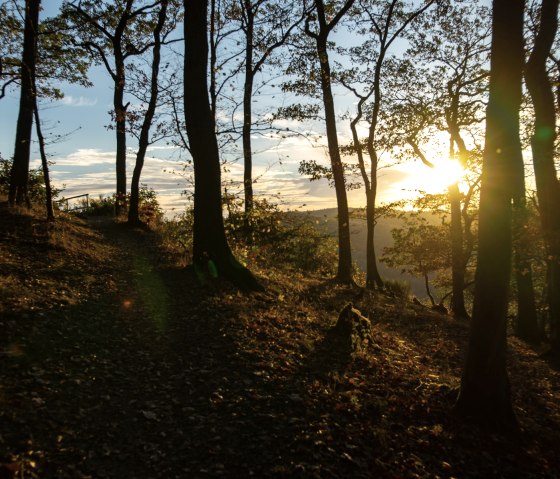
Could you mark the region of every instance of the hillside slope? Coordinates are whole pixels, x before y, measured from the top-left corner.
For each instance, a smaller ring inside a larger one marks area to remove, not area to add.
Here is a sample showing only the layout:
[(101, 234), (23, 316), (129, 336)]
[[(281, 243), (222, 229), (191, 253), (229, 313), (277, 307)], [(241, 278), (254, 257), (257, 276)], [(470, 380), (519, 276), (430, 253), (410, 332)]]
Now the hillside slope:
[(560, 465), (556, 447), (560, 440), (560, 374), (517, 339), (510, 338), (510, 369), (516, 410), (524, 433), (519, 438), (505, 438), (459, 421), (450, 414), (459, 378), (468, 325), (384, 296), (364, 296), (355, 305), (372, 319), (374, 341), (365, 352), (351, 356), (329, 333), (343, 305), (356, 298), (356, 290), (334, 285), (329, 280), (277, 269), (258, 272), (268, 291), (264, 294), (244, 295), (223, 282), (201, 287), (188, 269), (177, 267), (175, 259), (159, 247), (157, 234), (128, 228), (103, 218), (84, 222), (67, 216), (52, 226), (30, 215), (15, 215), (2, 204), (0, 216), (0, 477), (55, 478), (315, 477), (319, 478), (558, 477)]

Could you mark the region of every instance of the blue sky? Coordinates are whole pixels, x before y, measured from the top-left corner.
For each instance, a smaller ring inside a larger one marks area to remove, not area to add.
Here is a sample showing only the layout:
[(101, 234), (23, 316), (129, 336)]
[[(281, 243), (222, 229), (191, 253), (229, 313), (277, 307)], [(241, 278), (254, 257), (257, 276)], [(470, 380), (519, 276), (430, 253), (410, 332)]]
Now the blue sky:
[[(48, 151), (54, 164), (51, 168), (51, 175), (57, 187), (65, 186), (64, 196), (83, 194), (111, 194), (114, 190), (115, 177), (114, 172), (115, 144), (114, 133), (105, 127), (111, 121), (108, 112), (112, 107), (112, 83), (104, 68), (97, 66), (90, 69), (90, 78), (95, 86), (88, 88), (66, 84), (59, 85), (65, 96), (61, 101), (41, 103), (41, 113), (45, 130), (58, 134), (71, 133), (65, 141), (50, 146)], [(324, 139), (315, 146), (301, 137), (282, 139), (276, 133), (265, 138), (254, 135), (255, 164), (254, 177), (259, 179), (255, 186), (256, 193), (265, 196), (281, 193), (284, 202), (288, 207), (310, 209), (332, 207), (336, 205), (334, 191), (323, 181), (312, 183), (297, 173), (298, 161), (314, 159), (321, 162), (329, 162)], [(182, 171), (183, 165), (178, 152), (163, 144), (156, 144), (150, 149), (141, 181), (158, 191), (161, 204), (169, 211), (180, 211), (188, 201), (179, 193), (187, 187), (186, 179), (169, 171)], [(380, 173), (379, 201), (389, 201), (411, 195), (410, 190), (427, 189), (427, 183), (432, 183), (432, 188), (443, 189), (433, 182), (433, 173), (418, 162), (386, 169)], [(0, 103), (0, 151), (5, 158), (12, 156), (19, 97), (19, 90), (13, 89)], [(357, 207), (366, 204), (362, 190), (349, 191), (349, 205)], [(345, 92), (340, 92), (335, 100), (341, 114), (353, 99)], [(242, 166), (239, 162), (229, 166), (228, 178), (235, 180), (242, 179)], [(275, 93), (276, 100), (259, 99), (256, 107), (273, 110), (273, 102), (282, 101), (280, 92)], [(129, 140), (128, 182), (131, 176), (134, 163), (135, 139)], [(55, 14), (60, 1), (45, 1), (42, 16)], [(307, 130), (321, 136), (325, 130), (321, 122), (305, 125)], [(345, 125), (341, 125), (340, 132), (341, 142), (347, 141), (350, 136)], [(37, 147), (35, 143), (32, 152), (32, 166), (39, 166)], [(282, 127), (303, 128), (298, 124), (286, 122)]]

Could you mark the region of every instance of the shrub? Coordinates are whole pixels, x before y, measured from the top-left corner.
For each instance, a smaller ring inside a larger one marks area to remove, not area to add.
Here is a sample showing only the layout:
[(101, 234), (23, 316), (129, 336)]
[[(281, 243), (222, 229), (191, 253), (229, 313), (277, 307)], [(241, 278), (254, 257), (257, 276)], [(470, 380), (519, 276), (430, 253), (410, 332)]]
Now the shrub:
[[(29, 169), (28, 186), (28, 194), (31, 202), (37, 204), (44, 204), (46, 201), (46, 194), (45, 183), (42, 168)], [(3, 159), (0, 154), (0, 193), (6, 195), (9, 193), (10, 179), (13, 159)], [(58, 197), (63, 189), (53, 188), (51, 184), (52, 196), (53, 200)]]
[(384, 285), (387, 291), (391, 293), (396, 298), (404, 300), (408, 300), (410, 296), (411, 292), (411, 288), (410, 284), (406, 281), (394, 280), (385, 280)]
[[(139, 216), (142, 221), (149, 224), (153, 224), (160, 221), (163, 217), (163, 212), (157, 199), (157, 194), (153, 188), (149, 188), (146, 184), (142, 184), (139, 193)], [(114, 215), (115, 210), (116, 194), (109, 196), (103, 196), (101, 195), (97, 198), (91, 198), (88, 205), (85, 199), (81, 200), (80, 205), (80, 214), (87, 216), (110, 216)], [(128, 202), (129, 195), (126, 197)]]
[(180, 262), (184, 265), (188, 264), (192, 261), (193, 249), (193, 231), (194, 217), (192, 208), (188, 208), (183, 213), (176, 215), (173, 219), (161, 221), (158, 226), (158, 231), (160, 235), (162, 243), (167, 250), (172, 253), (181, 257)]
[(305, 272), (316, 272), (327, 275), (335, 275), (338, 258), (336, 239), (319, 231), (312, 220), (308, 216), (289, 218), (286, 222), (284, 235), (274, 246), (272, 253), (272, 260), (279, 264), (286, 263), (295, 268)]
[(115, 195), (105, 197), (101, 195), (97, 198), (89, 198), (89, 204), (85, 198), (78, 203), (80, 204), (79, 209), (80, 207), (79, 214), (86, 216), (110, 216), (114, 214), (115, 210)]
[[(316, 272), (329, 275), (336, 273), (337, 257), (337, 244), (335, 239), (319, 231), (316, 227), (313, 220), (306, 215), (299, 213), (281, 211), (277, 205), (265, 200), (256, 200), (252, 211), (248, 217), (244, 214), (242, 201), (234, 197), (226, 198), (225, 207), (227, 214), (224, 220), (226, 231), (231, 248), (238, 259), (252, 268), (263, 268), (272, 267), (280, 269), (294, 269), (306, 272)], [(186, 260), (190, 262), (192, 255), (193, 209), (189, 209), (172, 220), (163, 222), (160, 227), (163, 240), (170, 249), (177, 249), (187, 255)]]

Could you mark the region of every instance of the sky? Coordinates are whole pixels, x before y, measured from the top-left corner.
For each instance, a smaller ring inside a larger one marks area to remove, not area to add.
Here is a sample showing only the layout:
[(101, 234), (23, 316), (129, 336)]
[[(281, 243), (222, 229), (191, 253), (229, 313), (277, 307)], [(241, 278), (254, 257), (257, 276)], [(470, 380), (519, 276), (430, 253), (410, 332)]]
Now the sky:
[[(90, 88), (67, 84), (58, 85), (64, 93), (64, 99), (40, 104), (43, 126), (47, 133), (68, 135), (63, 141), (48, 146), (52, 181), (57, 188), (64, 187), (62, 196), (67, 197), (88, 193), (93, 196), (113, 194), (115, 187), (115, 133), (105, 127), (110, 123), (109, 112), (112, 108), (112, 82), (104, 68), (94, 65), (89, 72), (94, 86)], [(328, 163), (324, 125), (320, 122), (305, 125), (305, 129), (323, 137), (316, 145), (301, 137), (280, 138), (276, 133), (265, 137), (254, 134), (254, 162), (255, 194), (262, 197), (275, 197), (279, 194), (283, 208), (298, 209), (322, 209), (336, 206), (335, 192), (324, 180), (311, 182), (296, 171), (301, 160), (316, 160), (324, 164)], [(140, 182), (154, 189), (162, 206), (169, 216), (182, 211), (190, 200), (180, 193), (189, 187), (183, 174), (184, 162), (179, 151), (164, 143), (150, 146)], [(414, 196), (416, 190), (440, 192), (446, 189), (441, 175), (436, 175), (424, 165), (417, 161), (381, 170), (379, 176), (378, 201), (383, 202)], [(12, 156), (20, 90), (12, 89), (0, 103), (0, 152), (5, 159)], [(342, 114), (354, 101), (347, 92), (339, 91), (335, 97), (338, 113)], [(350, 207), (361, 207), (365, 205), (365, 192), (361, 189), (348, 192)], [(229, 164), (226, 179), (240, 182), (243, 172), (242, 162)], [(135, 155), (135, 139), (129, 138), (127, 159), (128, 183), (131, 179)], [(259, 100), (261, 111), (273, 110), (276, 102), (287, 101), (277, 92), (274, 100)], [(60, 1), (44, 2), (43, 17), (55, 14)], [(341, 124), (338, 141), (342, 144), (350, 139), (349, 129)], [(32, 152), (32, 168), (40, 165), (38, 147), (34, 141)], [(302, 129), (302, 125), (294, 123), (285, 126)]]

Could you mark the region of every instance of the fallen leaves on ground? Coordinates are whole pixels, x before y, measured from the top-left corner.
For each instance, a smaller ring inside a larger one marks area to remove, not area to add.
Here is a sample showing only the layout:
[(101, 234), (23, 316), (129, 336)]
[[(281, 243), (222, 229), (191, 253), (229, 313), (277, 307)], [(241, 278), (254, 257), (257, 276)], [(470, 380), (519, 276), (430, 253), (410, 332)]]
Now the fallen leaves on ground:
[(319, 478), (558, 477), (560, 464), (556, 449), (560, 439), (559, 373), (523, 343), (511, 337), (509, 367), (516, 411), (524, 432), (520, 438), (506, 438), (462, 422), (450, 413), (458, 385), (469, 325), (378, 294), (367, 294), (355, 305), (372, 320), (375, 342), (367, 351), (352, 355), (339, 348), (328, 333), (342, 307), (356, 296), (356, 291), (329, 281), (283, 270), (262, 272), (268, 292), (246, 295), (221, 282), (202, 288), (188, 269), (178, 267), (158, 248), (157, 235), (101, 219), (87, 223), (66, 216), (51, 226), (29, 215), (16, 215), (0, 209), (4, 226), (0, 235), (0, 330), (4, 332), (0, 338), (0, 477), (53, 478), (315, 477)]

